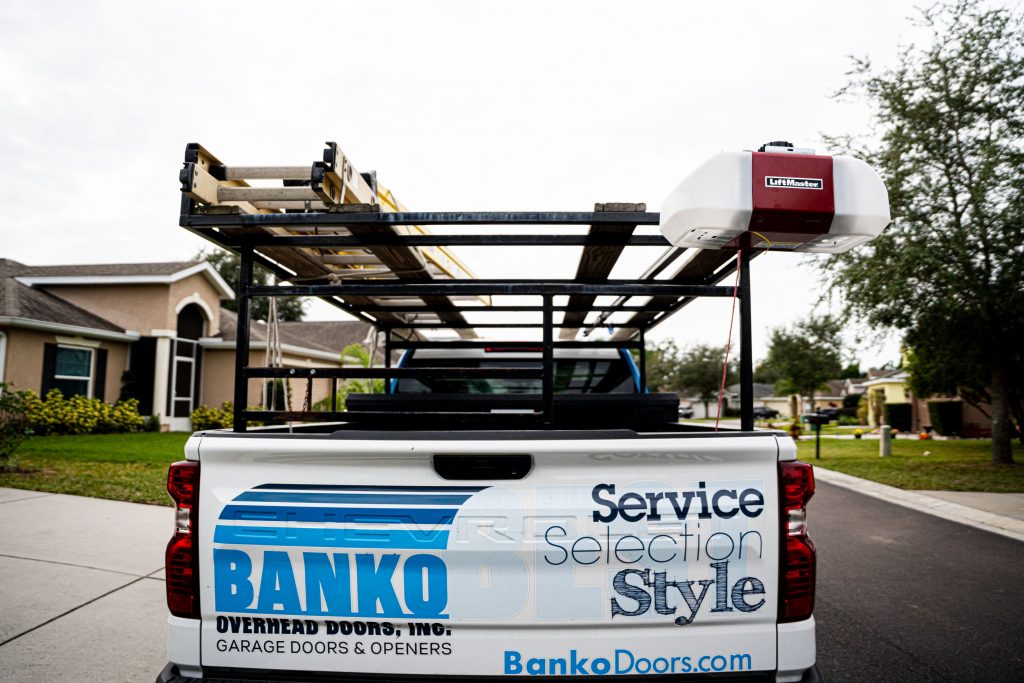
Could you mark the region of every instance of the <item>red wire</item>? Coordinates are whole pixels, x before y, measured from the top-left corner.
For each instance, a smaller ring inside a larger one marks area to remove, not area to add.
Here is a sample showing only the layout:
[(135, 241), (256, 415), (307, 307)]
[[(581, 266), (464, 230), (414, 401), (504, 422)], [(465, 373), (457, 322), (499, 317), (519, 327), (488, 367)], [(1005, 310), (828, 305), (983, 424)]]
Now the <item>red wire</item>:
[(727, 374), (728, 362), (731, 349), (731, 339), (735, 314), (735, 308), (738, 292), (738, 287), (740, 276), (742, 254), (742, 250), (738, 248), (737, 252), (736, 275), (732, 300), (729, 329), (726, 352), (723, 367), (720, 389), (718, 397), (718, 403), (715, 427), (715, 432), (718, 431), (721, 414), (723, 397)]

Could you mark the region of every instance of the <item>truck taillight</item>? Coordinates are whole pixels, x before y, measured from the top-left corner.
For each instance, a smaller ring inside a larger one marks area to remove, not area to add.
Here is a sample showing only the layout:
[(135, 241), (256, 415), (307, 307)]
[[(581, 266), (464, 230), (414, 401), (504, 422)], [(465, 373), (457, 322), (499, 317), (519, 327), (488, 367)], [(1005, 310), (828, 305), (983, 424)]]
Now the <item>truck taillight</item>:
[(815, 588), (815, 569), (816, 559), (814, 546), (807, 534), (806, 504), (814, 494), (814, 479), (811, 465), (802, 461), (780, 462), (780, 496), (782, 508), (780, 592), (779, 622), (798, 621), (809, 618), (813, 611)]
[(199, 604), (198, 559), (195, 550), (195, 531), (197, 522), (200, 466), (196, 461), (182, 461), (171, 464), (168, 474), (167, 489), (176, 506), (174, 533), (167, 547), (165, 557), (166, 591), (169, 611), (176, 616), (190, 618), (200, 617)]

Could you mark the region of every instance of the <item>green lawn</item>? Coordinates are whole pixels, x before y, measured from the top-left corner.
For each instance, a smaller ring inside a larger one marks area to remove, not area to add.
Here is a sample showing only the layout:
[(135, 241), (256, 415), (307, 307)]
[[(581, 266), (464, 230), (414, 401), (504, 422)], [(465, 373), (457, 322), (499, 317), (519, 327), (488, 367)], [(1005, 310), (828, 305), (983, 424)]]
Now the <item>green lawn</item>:
[(70, 494), (163, 505), (172, 505), (166, 490), (167, 465), (184, 457), (183, 447), (190, 434), (182, 433), (143, 433), (33, 437), (24, 442), (15, 455), (17, 471), (0, 473), (0, 486)]
[[(1024, 492), (1024, 465), (999, 466), (991, 464), (991, 441), (985, 440), (925, 441), (913, 439), (898, 439), (893, 441), (892, 458), (879, 458), (879, 440), (851, 440), (821, 439), (821, 460), (814, 460), (815, 446), (813, 436), (804, 436), (798, 443), (798, 452), (801, 459), (819, 466), (904, 489), (915, 490), (942, 490), (1008, 492)], [(1015, 458), (1018, 462), (1024, 462), (1024, 451), (1019, 442), (1014, 442)]]
[[(17, 472), (0, 472), (0, 486), (55, 492), (163, 505), (171, 505), (165, 490), (166, 471), (170, 463), (183, 458), (183, 446), (189, 435), (182, 433), (134, 433), (136, 434), (34, 437), (23, 443), (17, 454)], [(940, 441), (894, 440), (893, 457), (886, 459), (878, 457), (878, 440), (822, 440), (822, 460), (814, 461), (814, 438), (804, 437), (798, 443), (800, 458), (817, 465), (905, 489), (1010, 492), (1024, 492), (1024, 465), (996, 466), (990, 464), (990, 442), (986, 440)], [(1015, 441), (1016, 459), (1024, 462), (1024, 449)]]

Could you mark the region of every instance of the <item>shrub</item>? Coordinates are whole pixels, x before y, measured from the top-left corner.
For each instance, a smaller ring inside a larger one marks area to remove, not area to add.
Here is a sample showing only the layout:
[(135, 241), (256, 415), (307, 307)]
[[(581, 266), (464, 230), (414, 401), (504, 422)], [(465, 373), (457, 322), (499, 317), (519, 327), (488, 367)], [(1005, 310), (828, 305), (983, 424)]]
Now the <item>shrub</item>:
[(912, 405), (908, 403), (885, 403), (883, 411), (884, 419), (885, 424), (891, 425), (895, 431), (908, 432), (911, 430), (912, 417)]
[(95, 398), (90, 398), (78, 395), (66, 399), (58, 389), (53, 389), (41, 400), (33, 391), (26, 392), (25, 413), (29, 429), (35, 434), (52, 435), (129, 432), (140, 430), (144, 421), (138, 412), (138, 402), (134, 399), (128, 399), (112, 405)]
[[(335, 405), (337, 411), (342, 411), (346, 410), (346, 401), (347, 397), (350, 392), (346, 382), (338, 386)], [(312, 410), (326, 412), (331, 410), (331, 398), (329, 395), (318, 401), (312, 406)]]
[(931, 424), (937, 433), (943, 436), (955, 436), (963, 434), (963, 414), (961, 401), (931, 401), (927, 403)]
[(861, 402), (862, 394), (849, 394), (843, 397), (842, 402), (844, 410), (853, 410), (855, 414)]
[(841, 426), (856, 426), (861, 424), (861, 423), (856, 416), (841, 415), (837, 420), (837, 424)]
[(198, 406), (191, 414), (192, 428), (197, 431), (213, 429), (226, 429), (232, 427), (233, 417), (233, 402), (225, 402), (218, 408), (213, 408), (203, 405)]
[(25, 404), (29, 393), (22, 391), (11, 391), (8, 384), (0, 382), (0, 470), (27, 436), (28, 424), (25, 412)]

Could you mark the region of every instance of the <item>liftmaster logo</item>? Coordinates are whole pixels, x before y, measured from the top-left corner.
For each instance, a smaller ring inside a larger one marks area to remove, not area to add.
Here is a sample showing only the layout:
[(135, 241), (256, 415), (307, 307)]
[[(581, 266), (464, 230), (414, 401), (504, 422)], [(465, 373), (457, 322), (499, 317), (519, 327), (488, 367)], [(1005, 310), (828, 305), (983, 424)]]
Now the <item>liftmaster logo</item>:
[(823, 190), (823, 180), (818, 178), (803, 178), (772, 176), (765, 176), (765, 187), (772, 188), (783, 188), (798, 189), (819, 190)]

